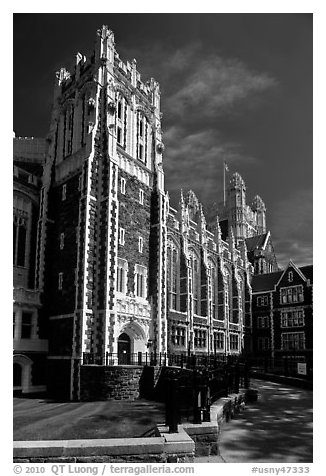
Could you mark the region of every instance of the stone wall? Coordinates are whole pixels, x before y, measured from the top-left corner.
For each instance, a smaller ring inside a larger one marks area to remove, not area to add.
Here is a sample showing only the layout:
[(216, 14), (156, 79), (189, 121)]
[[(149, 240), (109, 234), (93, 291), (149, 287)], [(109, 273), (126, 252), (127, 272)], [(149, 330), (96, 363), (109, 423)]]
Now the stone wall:
[(84, 440), (68, 440), (62, 441), (58, 440), (40, 441), (14, 441), (14, 463), (97, 463), (108, 462), (117, 463), (122, 462), (145, 463), (149, 462), (166, 463), (177, 463), (194, 462), (195, 445), (192, 439), (183, 431), (178, 434), (147, 438), (139, 438)]
[(81, 391), (80, 398), (82, 401), (103, 400), (108, 400), (112, 399), (121, 400), (123, 399), (134, 400), (140, 397), (140, 380), (145, 367), (131, 366), (126, 367), (120, 366), (108, 366), (86, 365), (81, 367), (80, 378)]

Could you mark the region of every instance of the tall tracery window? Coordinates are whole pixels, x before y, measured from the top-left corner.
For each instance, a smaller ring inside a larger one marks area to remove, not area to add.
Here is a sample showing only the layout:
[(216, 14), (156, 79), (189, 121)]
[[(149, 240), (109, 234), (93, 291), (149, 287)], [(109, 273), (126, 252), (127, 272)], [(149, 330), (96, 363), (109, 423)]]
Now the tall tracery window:
[(216, 313), (217, 306), (216, 308), (217, 298), (217, 275), (215, 266), (213, 262), (209, 262), (210, 273), (211, 279), (211, 294), (212, 310), (212, 314), (213, 318), (217, 318)]
[(22, 267), (26, 266), (25, 260), (26, 250), (27, 225), (27, 214), (20, 213), (18, 214), (14, 214), (13, 219), (13, 264), (17, 266), (22, 266)]
[(127, 101), (123, 95), (119, 94), (117, 99), (116, 120), (116, 132), (117, 142), (121, 147), (125, 149), (126, 147), (127, 125)]
[(168, 293), (168, 297), (169, 301), (168, 304), (170, 309), (174, 310), (178, 310), (178, 301), (177, 297), (178, 293), (178, 253), (175, 247), (171, 244), (169, 244), (167, 250), (167, 271)]
[(124, 260), (125, 259), (118, 258), (117, 269), (117, 292), (121, 293), (126, 294), (127, 286), (128, 261)]
[(148, 125), (147, 117), (140, 112), (138, 112), (137, 115), (137, 158), (146, 164), (147, 164), (147, 151), (148, 145), (147, 143)]
[(225, 294), (226, 314), (229, 320), (232, 314), (232, 284), (230, 271), (226, 268), (225, 269), (225, 280), (224, 278), (225, 286)]
[(200, 265), (199, 260), (195, 254), (192, 254), (190, 257), (191, 274), (192, 278), (192, 285), (193, 305), (194, 313), (196, 314), (200, 314)]
[(147, 294), (147, 268), (143, 266), (136, 264), (135, 267), (135, 294), (137, 297), (146, 298)]

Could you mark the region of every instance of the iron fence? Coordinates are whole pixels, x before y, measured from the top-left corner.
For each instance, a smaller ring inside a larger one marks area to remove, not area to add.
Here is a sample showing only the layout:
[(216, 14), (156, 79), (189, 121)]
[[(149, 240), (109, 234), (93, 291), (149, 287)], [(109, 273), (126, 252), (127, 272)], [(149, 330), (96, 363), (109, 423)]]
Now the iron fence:
[(174, 366), (184, 368), (190, 368), (194, 369), (198, 367), (203, 368), (214, 368), (221, 364), (230, 363), (237, 361), (239, 357), (238, 355), (228, 355), (220, 353), (212, 354), (178, 354), (162, 352), (158, 353), (154, 352), (122, 353), (112, 353), (106, 352), (105, 356), (87, 352), (89, 353), (83, 353), (82, 362), (83, 365), (104, 365), (108, 366), (115, 365), (130, 365), (145, 366), (149, 365), (153, 366)]

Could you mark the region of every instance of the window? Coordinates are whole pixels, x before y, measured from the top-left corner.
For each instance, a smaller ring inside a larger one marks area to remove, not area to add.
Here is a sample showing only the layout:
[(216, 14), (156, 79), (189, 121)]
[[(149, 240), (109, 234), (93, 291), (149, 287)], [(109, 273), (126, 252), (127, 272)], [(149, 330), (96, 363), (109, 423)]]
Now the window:
[(260, 328), (268, 328), (269, 326), (269, 320), (268, 316), (259, 316), (257, 319), (257, 327)]
[(282, 350), (290, 351), (293, 350), (301, 350), (305, 349), (305, 339), (304, 332), (296, 332), (294, 333), (282, 333), (281, 336), (282, 346)]
[(33, 314), (30, 312), (22, 312), (21, 331), (21, 338), (24, 339), (30, 339), (32, 336), (32, 329), (33, 321), (32, 323)]
[(216, 273), (216, 271), (213, 263), (210, 263), (209, 268), (210, 266), (211, 284), (211, 292), (212, 312), (212, 317), (215, 318), (216, 316), (216, 312), (217, 292)]
[(117, 271), (117, 292), (121, 293), (126, 294), (127, 286), (127, 279), (128, 265), (127, 261), (122, 259), (118, 258)]
[(119, 231), (119, 244), (123, 246), (124, 246), (125, 242), (125, 230), (124, 228), (120, 228)]
[(177, 298), (178, 286), (178, 254), (176, 249), (171, 244), (167, 249), (167, 276), (168, 298), (168, 303), (169, 309), (178, 310)]
[(138, 242), (138, 247), (139, 253), (142, 253), (143, 251), (143, 238), (141, 237), (139, 237)]
[(26, 244), (27, 232), (27, 213), (18, 211), (13, 218), (13, 265), (24, 267), (25, 265)]
[(288, 282), (293, 282), (293, 272), (291, 271), (289, 271), (288, 276)]
[(127, 193), (126, 192), (126, 180), (123, 178), (121, 178), (120, 181), (120, 192), (123, 194)]
[(206, 330), (201, 330), (195, 329), (194, 332), (194, 346), (197, 347), (202, 348), (206, 347), (206, 337), (207, 333)]
[(258, 337), (257, 340), (257, 349), (258, 351), (262, 351), (269, 350), (269, 338), (267, 337)]
[(121, 95), (119, 93), (117, 100), (116, 124), (116, 132), (117, 142), (120, 147), (125, 148), (126, 146), (127, 119), (127, 102), (125, 98)]
[(147, 292), (147, 282), (146, 284), (147, 278), (147, 269), (143, 266), (136, 264), (135, 267), (135, 293), (137, 297), (146, 298)]
[(172, 344), (180, 346), (184, 346), (185, 345), (185, 341), (186, 331), (185, 327), (179, 326), (174, 326), (174, 324), (171, 328), (171, 340)]
[(146, 163), (147, 151), (147, 129), (148, 129), (146, 117), (140, 112), (138, 112), (137, 119), (137, 158), (142, 161)]
[(17, 313), (13, 312), (13, 338), (15, 338), (15, 334), (16, 320), (16, 314)]
[(143, 145), (141, 144), (139, 144), (138, 153), (138, 157), (142, 162), (143, 160)]
[(63, 274), (61, 271), (58, 275), (58, 290), (62, 290), (63, 286)]
[(214, 351), (218, 350), (216, 349), (223, 350), (224, 348), (224, 343), (225, 339), (224, 332), (214, 332)]
[(230, 333), (230, 350), (238, 350), (239, 348), (239, 336), (236, 334)]
[(261, 297), (257, 297), (257, 306), (259, 307), (268, 306), (269, 300), (268, 301), (268, 296), (259, 296)]
[(194, 256), (190, 256), (190, 260), (192, 279), (192, 285), (193, 305), (194, 313), (196, 314), (200, 314), (200, 272), (199, 263), (198, 259)]
[(62, 201), (66, 200), (66, 194), (67, 188), (65, 183), (62, 187)]
[(144, 192), (141, 188), (139, 191), (139, 202), (142, 206), (144, 202)]
[(282, 311), (281, 314), (281, 327), (301, 327), (305, 325), (304, 318), (304, 313), (303, 309), (295, 309), (293, 310)]
[(66, 234), (62, 233), (60, 235), (60, 250), (64, 249), (64, 243), (65, 235)]
[(122, 145), (122, 132), (121, 127), (118, 126), (117, 129), (117, 140), (118, 144)]
[(304, 299), (303, 291), (303, 287), (304, 286), (300, 285), (298, 286), (294, 286), (285, 288), (281, 288), (280, 291), (281, 303), (285, 304), (298, 302), (302, 302)]

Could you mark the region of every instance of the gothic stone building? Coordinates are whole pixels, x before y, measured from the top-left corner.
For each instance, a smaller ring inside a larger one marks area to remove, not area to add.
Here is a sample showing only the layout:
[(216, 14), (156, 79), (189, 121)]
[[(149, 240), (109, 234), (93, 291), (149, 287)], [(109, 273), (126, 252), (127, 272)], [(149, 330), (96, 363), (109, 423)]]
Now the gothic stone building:
[(267, 231), (266, 222), (266, 207), (260, 196), (256, 195), (253, 199), (251, 205), (247, 205), (246, 186), (244, 181), (240, 174), (236, 172), (230, 178), (226, 192), (226, 198), (224, 202), (219, 204), (220, 224), (222, 232), (222, 238), (226, 239), (233, 233), (237, 247), (241, 241), (245, 240), (248, 254), (248, 258), (254, 268), (254, 274), (258, 274), (269, 273), (278, 271), (277, 262), (272, 242), (270, 231)]
[(123, 64), (116, 50), (113, 33), (104, 25), (98, 32), (94, 55), (88, 59), (78, 52), (73, 72), (63, 68), (57, 73), (51, 126), (48, 138), (49, 148), (44, 169), (38, 225), (36, 263), (36, 286), (41, 296), (40, 319), (46, 324), (49, 341), (48, 367), (49, 383), (57, 389), (65, 389), (73, 400), (80, 396), (80, 364), (84, 355), (91, 355), (104, 359), (109, 352), (113, 363), (122, 363), (121, 356), (149, 352), (203, 352), (240, 353), (246, 340), (250, 341), (251, 278), (252, 266), (248, 260), (245, 240), (237, 243), (232, 234), (224, 241), (217, 218), (213, 232), (208, 230), (201, 206), (193, 193), (181, 197), (178, 211), (172, 208), (164, 184), (163, 155), (159, 84), (153, 79), (143, 84), (135, 60)]

